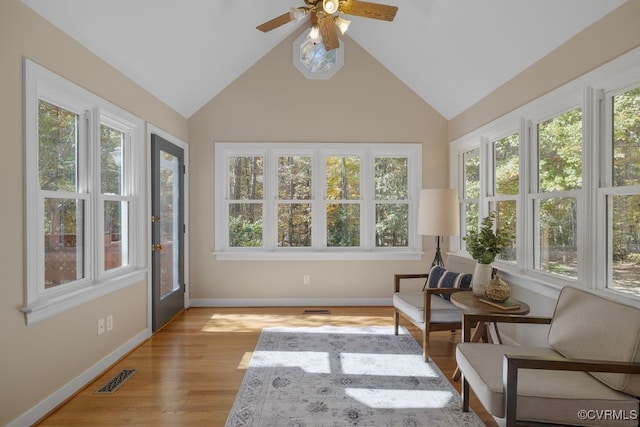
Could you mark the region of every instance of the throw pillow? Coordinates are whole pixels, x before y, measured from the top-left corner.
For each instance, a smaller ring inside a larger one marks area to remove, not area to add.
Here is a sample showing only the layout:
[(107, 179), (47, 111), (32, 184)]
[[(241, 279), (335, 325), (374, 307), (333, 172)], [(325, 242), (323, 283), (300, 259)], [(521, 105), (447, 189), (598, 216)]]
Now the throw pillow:
[[(459, 273), (448, 271), (444, 267), (434, 266), (429, 273), (427, 284), (429, 288), (471, 288), (472, 274), (466, 273)], [(450, 300), (450, 294), (437, 294), (438, 296), (447, 300)]]

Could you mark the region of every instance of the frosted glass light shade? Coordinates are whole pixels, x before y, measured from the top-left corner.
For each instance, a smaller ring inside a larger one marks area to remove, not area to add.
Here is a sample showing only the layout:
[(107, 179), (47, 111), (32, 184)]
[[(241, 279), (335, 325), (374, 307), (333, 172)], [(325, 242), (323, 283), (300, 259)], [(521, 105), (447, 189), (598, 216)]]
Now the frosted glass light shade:
[(455, 236), (459, 234), (459, 210), (457, 190), (453, 189), (422, 189), (420, 195), (417, 228), (417, 233), (421, 235), (436, 236)]

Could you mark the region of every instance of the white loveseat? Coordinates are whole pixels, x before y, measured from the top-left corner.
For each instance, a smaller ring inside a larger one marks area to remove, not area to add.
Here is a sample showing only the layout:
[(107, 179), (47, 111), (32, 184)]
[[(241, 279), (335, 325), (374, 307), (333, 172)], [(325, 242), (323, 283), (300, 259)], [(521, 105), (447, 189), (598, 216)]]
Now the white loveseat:
[(579, 426), (638, 426), (640, 416), (638, 398), (640, 394), (640, 308), (611, 300), (591, 292), (571, 287), (561, 289), (553, 318), (501, 315), (464, 314), (463, 340), (468, 342), (472, 323), (483, 321), (550, 324), (547, 347), (485, 344), (464, 342), (457, 345), (456, 359), (463, 376), (463, 411), (469, 411), (469, 385), (489, 413), (498, 419), (499, 423), (511, 426), (539, 423)]

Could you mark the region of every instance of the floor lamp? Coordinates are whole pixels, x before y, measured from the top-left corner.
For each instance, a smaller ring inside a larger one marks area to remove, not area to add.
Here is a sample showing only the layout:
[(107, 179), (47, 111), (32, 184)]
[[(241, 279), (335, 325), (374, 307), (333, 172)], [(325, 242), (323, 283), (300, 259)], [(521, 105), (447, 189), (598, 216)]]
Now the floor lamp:
[(460, 226), (459, 219), (459, 207), (457, 191), (454, 189), (423, 189), (420, 194), (417, 229), (419, 235), (436, 236), (436, 253), (431, 268), (436, 265), (444, 266), (442, 255), (440, 249), (440, 243), (441, 237), (448, 236), (455, 236), (459, 235)]

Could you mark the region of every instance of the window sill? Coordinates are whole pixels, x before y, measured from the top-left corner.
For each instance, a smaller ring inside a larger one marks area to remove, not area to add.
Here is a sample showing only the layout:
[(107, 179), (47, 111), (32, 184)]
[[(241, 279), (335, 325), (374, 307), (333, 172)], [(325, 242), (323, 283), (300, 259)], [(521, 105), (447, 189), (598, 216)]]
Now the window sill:
[(217, 261), (394, 261), (421, 260), (424, 252), (412, 251), (318, 251), (298, 252), (286, 251), (268, 252), (235, 251), (231, 252), (213, 252)]
[(147, 271), (146, 269), (141, 269), (119, 276), (116, 278), (94, 284), (72, 292), (67, 293), (51, 298), (43, 298), (25, 306), (19, 310), (25, 315), (26, 324), (30, 325), (58, 314), (118, 290), (139, 282), (144, 279)]

